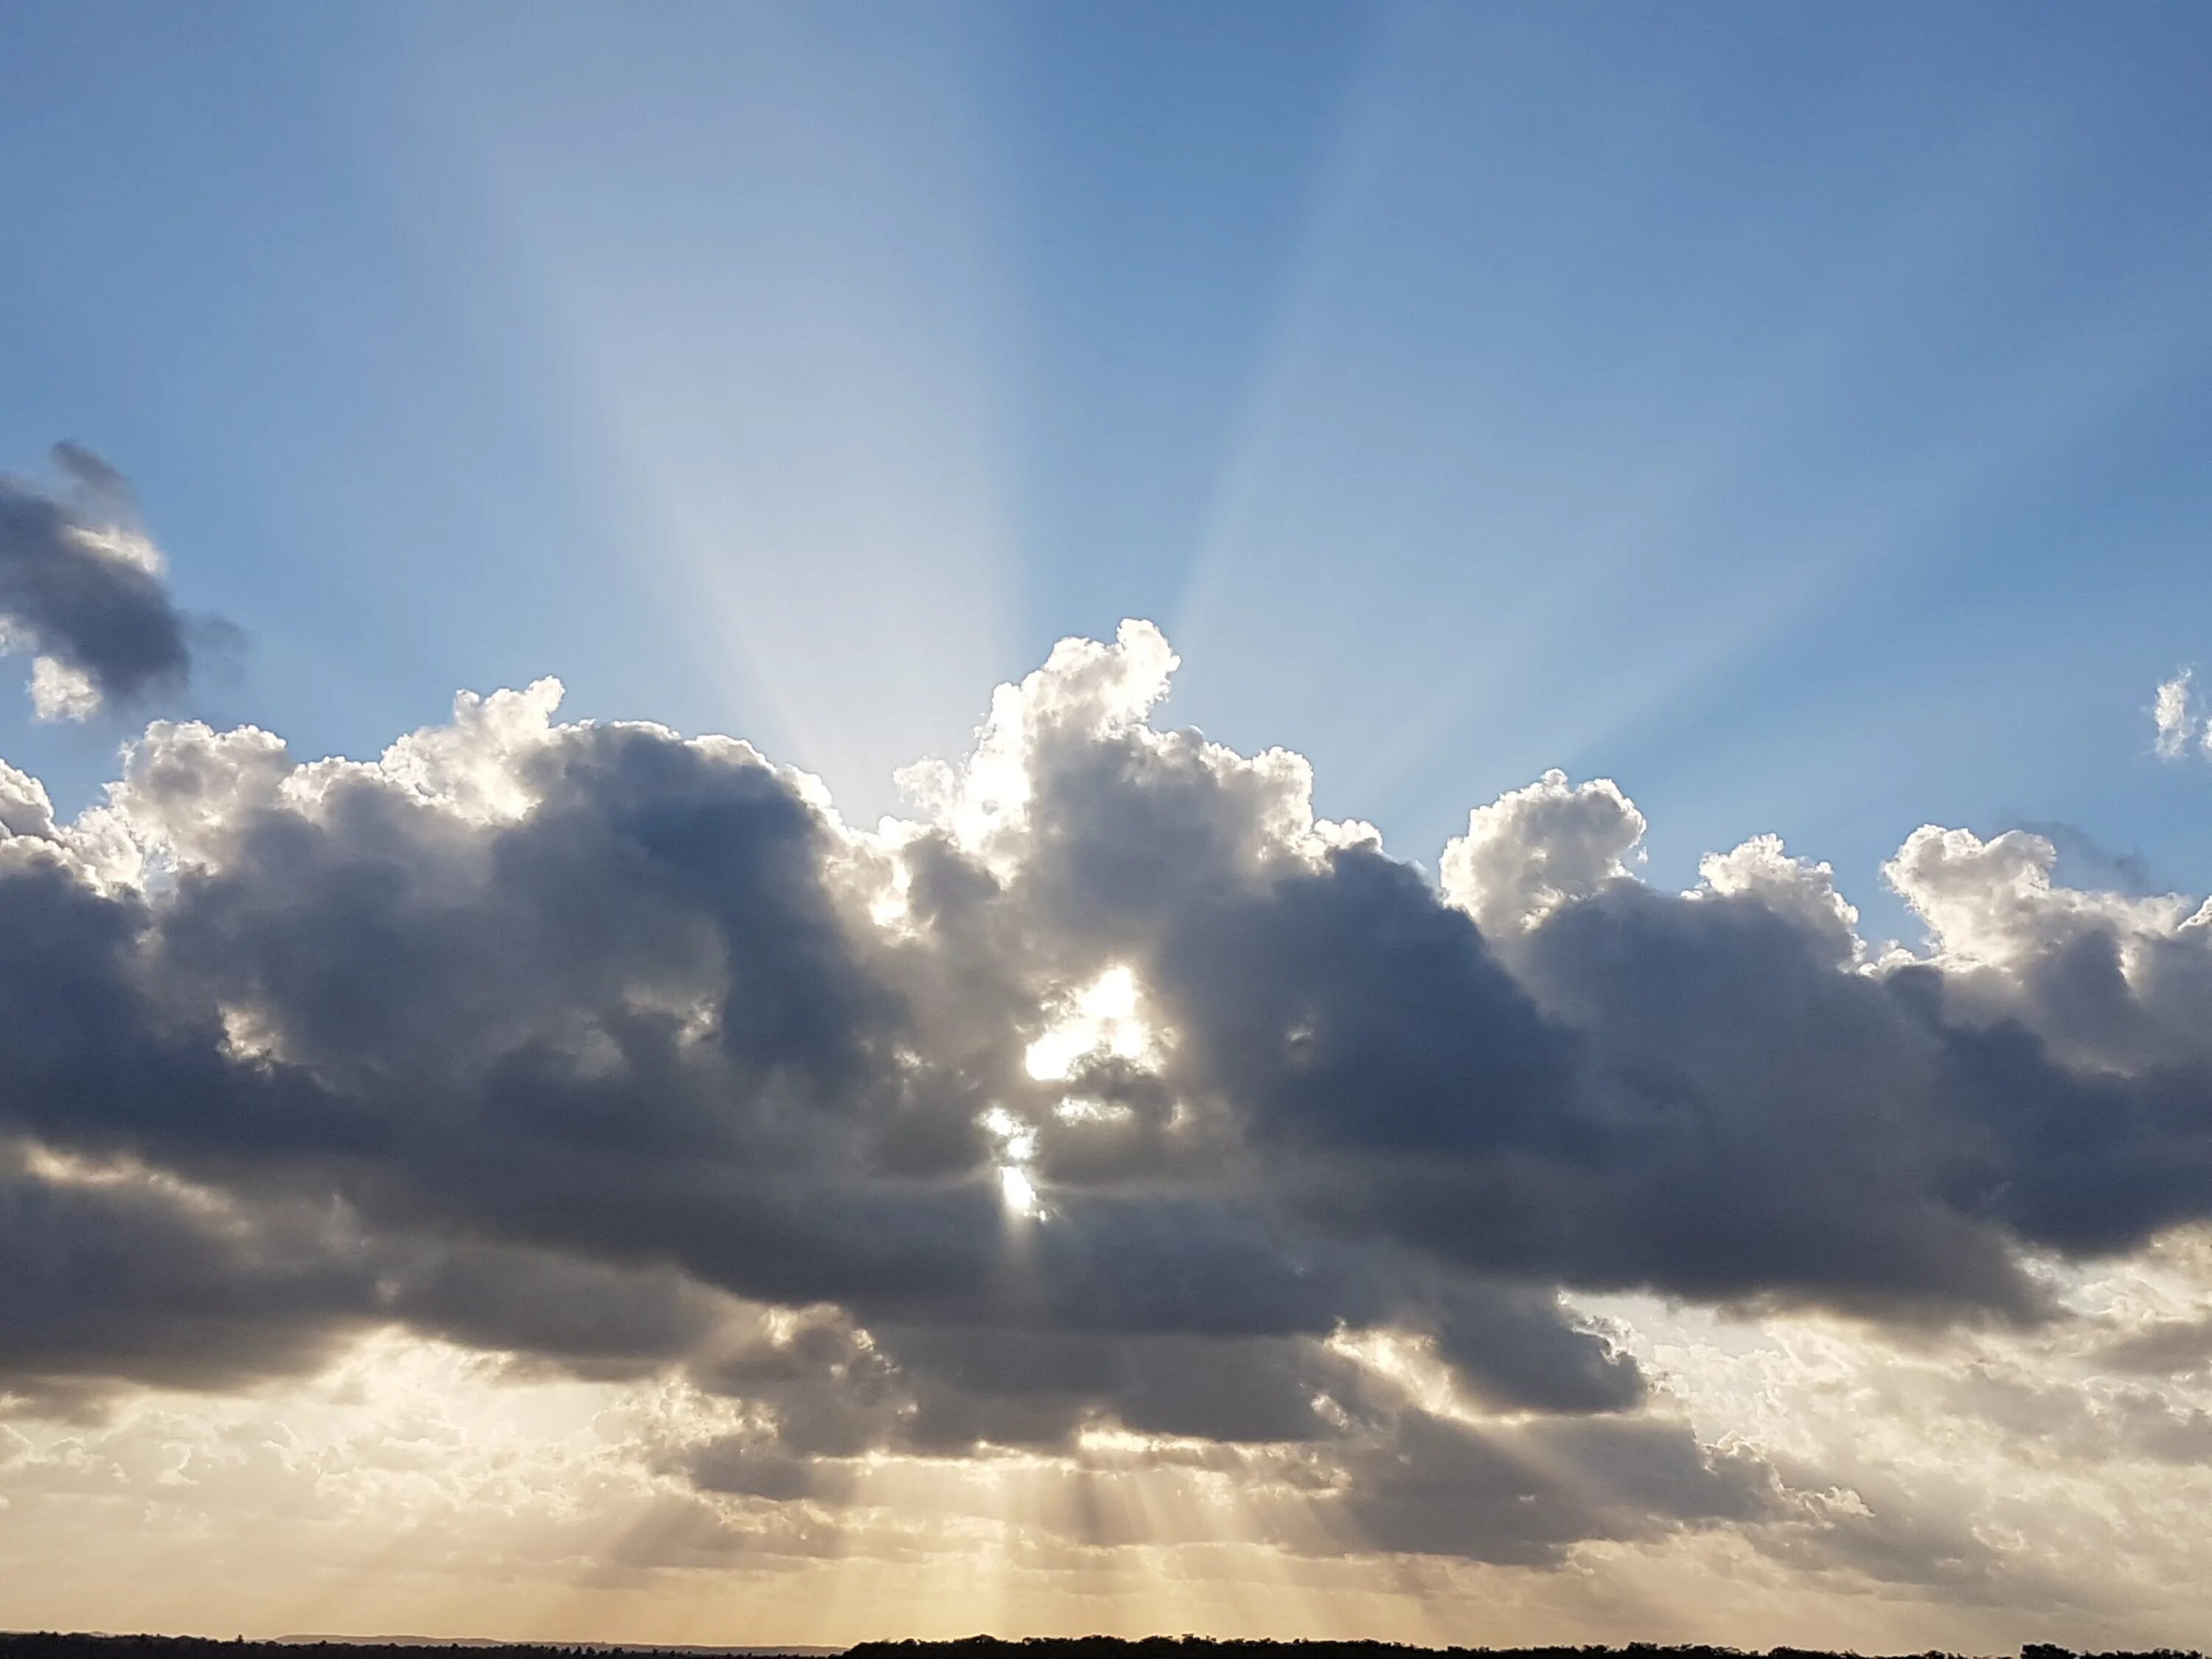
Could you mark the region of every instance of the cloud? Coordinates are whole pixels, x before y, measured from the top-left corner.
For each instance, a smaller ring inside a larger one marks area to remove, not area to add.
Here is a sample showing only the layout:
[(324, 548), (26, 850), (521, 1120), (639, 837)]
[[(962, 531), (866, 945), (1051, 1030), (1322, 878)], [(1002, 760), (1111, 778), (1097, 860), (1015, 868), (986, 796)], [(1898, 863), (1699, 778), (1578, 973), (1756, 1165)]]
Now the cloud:
[(52, 458), (64, 481), (58, 490), (0, 475), (0, 653), (25, 653), (33, 657), (30, 689), (35, 712), (40, 720), (82, 720), (109, 703), (131, 704), (181, 685), (191, 673), (194, 635), (227, 626), (197, 623), (177, 610), (165, 585), (162, 555), (138, 526), (135, 503), (124, 477), (100, 457), (74, 444), (57, 445)]
[(1601, 779), (1571, 787), (1564, 772), (1554, 769), (1533, 784), (1470, 813), (1468, 833), (1449, 842), (1443, 859), (1441, 887), (1447, 898), (1474, 917), (1486, 938), (1503, 947), (1534, 927), (1562, 903), (1587, 897), (1608, 883), (1631, 878), (1624, 859), (1635, 851), (1647, 826), (1642, 815), (1612, 780)]
[[(970, 755), (908, 773), (915, 817), (855, 829), (815, 781), (738, 742), (639, 724), (560, 723), (556, 682), (476, 698), (369, 762), (299, 760), (270, 732), (153, 724), (99, 806), (63, 823), (34, 779), (0, 769), (0, 1225), (30, 1271), (1, 1291), (0, 1389), (79, 1410), (136, 1387), (224, 1389), (313, 1372), (367, 1332), (398, 1328), (569, 1378), (677, 1378), (726, 1415), (660, 1448), (653, 1468), (694, 1495), (632, 1534), (624, 1559), (751, 1548), (763, 1533), (713, 1504), (801, 1507), (790, 1547), (855, 1525), (885, 1468), (1030, 1460), (1074, 1540), (1115, 1535), (1093, 1445), (1136, 1443), (1151, 1468), (1234, 1468), (1297, 1548), (1529, 1565), (1711, 1528), (1769, 1528), (1861, 1573), (1928, 1547), (1903, 1509), (1822, 1506), (1814, 1479), (1692, 1425), (1650, 1361), (1575, 1297), (1623, 1291), (1926, 1334), (2063, 1324), (2049, 1273), (2212, 1217), (2212, 913), (2185, 900), (2063, 887), (2045, 838), (1917, 830), (1885, 873), (1929, 930), (1924, 952), (1873, 957), (1830, 871), (1762, 836), (1709, 858), (1687, 893), (1637, 878), (1643, 816), (1617, 785), (1551, 775), (1474, 812), (1434, 884), (1363, 824), (1316, 819), (1307, 763), (1279, 749), (1249, 757), (1151, 720), (1176, 662), (1156, 629), (1127, 623), (1112, 644), (1073, 641), (994, 701)], [(2201, 1426), (2169, 1411), (2140, 1431), (2179, 1457)]]
[(121, 1376), (169, 1385), (216, 1388), (309, 1367), (326, 1357), (345, 1316), (369, 1313), (374, 1298), (360, 1255), (320, 1236), (313, 1215), (235, 1206), (220, 1194), (149, 1175), (32, 1155), (21, 1144), (0, 1149), (0, 1380), (29, 1381), (49, 1404), (76, 1397), (83, 1381)]
[(2212, 722), (2202, 711), (2194, 690), (2192, 669), (2184, 667), (2157, 686), (2151, 709), (2154, 727), (2154, 750), (2159, 757), (2168, 762), (2179, 761), (2195, 750), (2212, 757)]
[(2192, 744), (2201, 723), (2191, 707), (2191, 671), (2185, 667), (2157, 687), (2152, 710), (2155, 729), (2154, 749), (2161, 759), (2178, 760)]
[(2165, 1319), (2109, 1345), (2100, 1354), (2101, 1360), (2113, 1370), (2155, 1375), (2188, 1374), (2212, 1367), (2212, 1313), (2197, 1318)]

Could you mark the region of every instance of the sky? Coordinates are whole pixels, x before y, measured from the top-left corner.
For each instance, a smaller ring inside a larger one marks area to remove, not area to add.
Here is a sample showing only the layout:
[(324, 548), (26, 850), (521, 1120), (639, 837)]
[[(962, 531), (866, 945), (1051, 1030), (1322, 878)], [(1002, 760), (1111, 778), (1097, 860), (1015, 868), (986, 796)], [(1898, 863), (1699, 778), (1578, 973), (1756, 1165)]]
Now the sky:
[(998, 1629), (1936, 1647), (2188, 1643), (2212, 1617), (2212, 908), (2208, 533), (2212, 533), (2212, 15), (2186, 4), (1870, 6), (125, 4), (30, 0), (0, 27), (0, 1626), (803, 1642)]

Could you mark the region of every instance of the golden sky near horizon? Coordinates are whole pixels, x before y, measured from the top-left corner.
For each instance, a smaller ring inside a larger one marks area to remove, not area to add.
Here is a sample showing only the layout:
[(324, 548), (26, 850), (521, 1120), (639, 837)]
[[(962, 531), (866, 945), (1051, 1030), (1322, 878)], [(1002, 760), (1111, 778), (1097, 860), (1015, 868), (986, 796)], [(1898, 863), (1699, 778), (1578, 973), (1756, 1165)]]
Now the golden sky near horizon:
[[(1752, 1448), (1789, 1468), (1805, 1513), (1750, 1535), (1718, 1528), (1579, 1546), (1562, 1563), (1521, 1567), (1361, 1553), (1267, 1492), (1267, 1458), (1200, 1477), (1169, 1448), (1106, 1433), (1063, 1455), (880, 1461), (838, 1507), (701, 1493), (677, 1474), (683, 1450), (726, 1432), (731, 1408), (669, 1382), (588, 1382), (396, 1333), (367, 1338), (320, 1374), (233, 1397), (143, 1393), (80, 1423), (17, 1421), (0, 1434), (0, 1564), (8, 1626), (207, 1634), (394, 1633), (566, 1641), (837, 1644), (884, 1636), (1185, 1632), (1456, 1643), (1680, 1641), (1990, 1652), (2044, 1638), (2084, 1646), (2186, 1644), (2212, 1620), (2212, 1386), (2100, 1371), (2100, 1349), (2200, 1312), (2212, 1297), (2212, 1240), (2197, 1237), (2079, 1282), (2083, 1325), (2067, 1337), (1985, 1333), (1899, 1341), (1829, 1318), (1728, 1318), (1627, 1297), (1595, 1306), (1658, 1370), (1668, 1400), (1710, 1444)], [(1880, 1514), (1910, 1517), (1902, 1539), (1867, 1529), (1852, 1551), (1825, 1548), (1822, 1529)], [(1084, 1542), (1087, 1509), (1120, 1514), (1127, 1541)]]

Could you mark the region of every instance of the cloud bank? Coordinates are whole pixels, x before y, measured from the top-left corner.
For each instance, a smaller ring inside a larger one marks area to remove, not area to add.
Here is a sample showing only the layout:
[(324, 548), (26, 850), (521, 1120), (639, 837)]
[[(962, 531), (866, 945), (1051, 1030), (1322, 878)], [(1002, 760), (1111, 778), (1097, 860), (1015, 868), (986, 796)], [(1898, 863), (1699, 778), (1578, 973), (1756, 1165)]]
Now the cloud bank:
[[(1228, 1480), (1276, 1548), (1316, 1560), (1372, 1556), (1554, 1569), (1593, 1547), (1733, 1538), (1794, 1569), (1939, 1580), (1994, 1545), (1937, 1540), (1920, 1508), (1700, 1420), (1656, 1349), (1595, 1298), (1820, 1322), (1915, 1341), (2032, 1342), (2079, 1326), (2069, 1280), (2212, 1218), (2212, 906), (2057, 886), (2048, 840), (1924, 827), (1882, 872), (1928, 929), (1918, 953), (1872, 951), (1829, 871), (1764, 836), (1709, 858), (1686, 893), (1637, 877), (1644, 817), (1617, 785), (1552, 774), (1474, 812), (1432, 880), (1361, 824), (1316, 818), (1308, 764), (1281, 749), (1247, 757), (1153, 720), (1177, 663), (1156, 628), (1133, 621), (999, 690), (968, 756), (909, 770), (910, 817), (848, 825), (817, 781), (728, 738), (558, 719), (558, 683), (458, 701), (452, 723), (401, 738), (378, 761), (301, 760), (268, 732), (157, 722), (132, 744), (103, 803), (64, 823), (34, 778), (0, 768), (0, 1391), (58, 1422), (149, 1390), (238, 1391), (322, 1374), (363, 1342), (401, 1334), (557, 1378), (682, 1390), (690, 1425), (636, 1441), (660, 1508), (622, 1547), (638, 1570), (861, 1536), (897, 1505), (898, 1472), (1018, 1467), (1053, 1476), (1030, 1529), (1075, 1554), (1176, 1540), (1182, 1510), (1101, 1498), (1138, 1477), (1188, 1496)], [(9, 611), (41, 654), (118, 698), (184, 668), (183, 635), (150, 568), (91, 543), (78, 510), (13, 485), (4, 499)], [(2185, 1316), (2115, 1337), (2107, 1370), (2185, 1372), (2212, 1350)], [(2196, 1457), (2196, 1419), (2143, 1393), (2137, 1430)], [(72, 458), (84, 490), (112, 477)]]

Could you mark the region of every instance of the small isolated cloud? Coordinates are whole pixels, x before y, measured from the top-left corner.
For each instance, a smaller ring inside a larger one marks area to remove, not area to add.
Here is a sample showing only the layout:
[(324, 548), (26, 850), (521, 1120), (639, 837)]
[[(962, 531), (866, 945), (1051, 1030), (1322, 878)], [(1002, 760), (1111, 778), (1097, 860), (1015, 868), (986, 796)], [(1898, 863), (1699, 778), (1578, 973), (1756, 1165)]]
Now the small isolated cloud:
[(141, 528), (127, 482), (103, 459), (78, 446), (57, 445), (52, 458), (64, 482), (55, 489), (0, 474), (0, 651), (32, 656), (31, 696), (41, 720), (82, 720), (110, 704), (128, 705), (182, 685), (191, 672), (196, 623), (177, 609), (165, 583), (162, 555)]
[(2192, 690), (2193, 670), (2185, 667), (2158, 686), (2151, 710), (2155, 727), (2154, 750), (2160, 757), (2171, 761), (2180, 759), (2201, 741), (2212, 754), (2212, 728), (2197, 711)]

